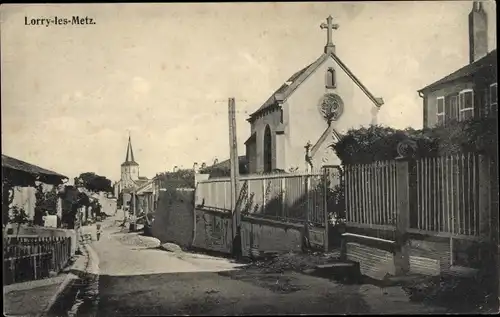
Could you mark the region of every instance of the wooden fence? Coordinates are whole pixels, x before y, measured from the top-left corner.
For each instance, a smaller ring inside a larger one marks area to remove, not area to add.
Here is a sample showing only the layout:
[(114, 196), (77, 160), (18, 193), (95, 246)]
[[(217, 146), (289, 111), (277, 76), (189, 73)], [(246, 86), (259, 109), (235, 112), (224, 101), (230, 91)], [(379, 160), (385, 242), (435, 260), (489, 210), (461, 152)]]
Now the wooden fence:
[(369, 164), (349, 165), (345, 167), (346, 207), (346, 218), (347, 222), (375, 227), (380, 226), (393, 226), (395, 220), (397, 205), (396, 188), (397, 184), (396, 173), (396, 161), (383, 161)]
[[(398, 206), (400, 198), (397, 194), (398, 190), (408, 192), (409, 215), (408, 226), (409, 230), (431, 233), (440, 233), (452, 235), (479, 236), (481, 230), (480, 199), (480, 178), (478, 173), (480, 164), (488, 164), (485, 158), (475, 154), (460, 154), (460, 155), (425, 158), (409, 161), (408, 175), (398, 175), (397, 168), (398, 161), (387, 161), (368, 164), (350, 165), (345, 167), (346, 191), (346, 217), (349, 224), (359, 227), (366, 227), (374, 229), (395, 229), (398, 213)], [(402, 184), (397, 182), (402, 176), (409, 181)]]
[[(243, 215), (247, 214), (257, 217), (293, 222), (304, 222), (307, 218), (312, 223), (321, 225), (325, 224), (325, 197), (324, 178), (322, 172), (315, 172), (306, 174), (294, 174), (254, 175), (241, 177), (239, 183), (239, 192), (238, 205)], [(227, 212), (231, 212), (230, 178), (217, 178), (200, 181), (197, 185), (195, 199), (195, 204), (200, 207)]]
[(4, 285), (45, 278), (50, 276), (50, 272), (54, 272), (58, 273), (69, 261), (71, 254), (71, 237), (53, 237), (47, 238), (35, 237), (8, 237), (4, 243), (4, 258), (3, 269)]
[(479, 191), (478, 172), (478, 155), (468, 154), (421, 159), (416, 162), (416, 178), (417, 202), (416, 217), (412, 217), (410, 227), (426, 231), (443, 232), (455, 234), (478, 236), (480, 232), (479, 223), (479, 202), (478, 195)]

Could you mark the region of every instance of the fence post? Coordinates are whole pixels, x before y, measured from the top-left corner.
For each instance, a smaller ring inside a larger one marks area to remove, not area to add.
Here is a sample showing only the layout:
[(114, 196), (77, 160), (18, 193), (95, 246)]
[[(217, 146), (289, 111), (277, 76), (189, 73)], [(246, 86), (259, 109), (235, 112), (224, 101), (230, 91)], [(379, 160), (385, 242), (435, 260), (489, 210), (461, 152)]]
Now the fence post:
[(323, 180), (322, 178), (323, 186), (323, 201), (324, 223), (325, 227), (324, 232), (324, 253), (328, 252), (329, 248), (329, 217), (327, 205), (328, 182), (327, 179), (330, 175), (327, 174), (327, 168), (323, 166)]
[(490, 170), (489, 161), (486, 157), (482, 155), (478, 155), (478, 195), (480, 235), (488, 240), (492, 239), (492, 227), (490, 205), (491, 200), (490, 183)]
[(488, 254), (488, 258), (482, 260), (482, 275), (486, 277), (485, 282), (488, 292), (495, 293), (498, 301), (500, 301), (500, 289), (499, 284), (500, 272), (498, 254), (499, 250), (498, 239), (498, 211), (492, 213), (492, 181), (495, 181), (492, 177), (492, 163), (489, 158), (483, 155), (478, 155), (478, 198), (480, 234), (484, 241), (485, 253)]
[(409, 259), (409, 244), (407, 230), (409, 226), (411, 202), (413, 185), (412, 182), (412, 178), (414, 163), (413, 159), (402, 157), (396, 159), (396, 188), (397, 206), (395, 223), (396, 231), (396, 247), (394, 255), (394, 263), (396, 271), (396, 275), (403, 275), (409, 272), (410, 268)]
[(306, 206), (305, 221), (307, 226), (308, 226), (310, 214), (310, 176), (308, 172), (307, 172), (305, 176), (305, 188)]
[(285, 216), (286, 205), (285, 207), (286, 201), (286, 197), (285, 199), (286, 191), (286, 180), (283, 176), (283, 178), (281, 178), (281, 215), (283, 219), (287, 218)]
[(266, 210), (265, 209), (266, 201), (266, 181), (264, 177), (262, 180), (262, 190), (263, 194), (262, 199), (262, 211)]

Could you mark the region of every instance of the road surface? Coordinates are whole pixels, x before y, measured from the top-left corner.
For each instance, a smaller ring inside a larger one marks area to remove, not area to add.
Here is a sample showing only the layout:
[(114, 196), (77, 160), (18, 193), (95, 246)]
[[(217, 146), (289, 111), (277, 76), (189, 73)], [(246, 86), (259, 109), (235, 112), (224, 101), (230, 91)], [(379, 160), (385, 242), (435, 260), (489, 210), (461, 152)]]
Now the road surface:
[(422, 305), (410, 303), (400, 288), (381, 289), (371, 285), (343, 285), (326, 279), (314, 277), (294, 272), (287, 272), (280, 274), (267, 274), (256, 269), (248, 270), (230, 260), (188, 253), (173, 253), (150, 247), (144, 242), (149, 240), (137, 234), (120, 232), (120, 228), (116, 225), (104, 229), (100, 241), (93, 242), (92, 247), (98, 257), (98, 278), (86, 278), (91, 283), (97, 283), (98, 295), (85, 295), (86, 291), (81, 288), (66, 296), (65, 305), (59, 305), (59, 314), (63, 311), (73, 311), (70, 315), (85, 316), (196, 315), (243, 315), (266, 314), (346, 314), (369, 313), (418, 313), (435, 312)]

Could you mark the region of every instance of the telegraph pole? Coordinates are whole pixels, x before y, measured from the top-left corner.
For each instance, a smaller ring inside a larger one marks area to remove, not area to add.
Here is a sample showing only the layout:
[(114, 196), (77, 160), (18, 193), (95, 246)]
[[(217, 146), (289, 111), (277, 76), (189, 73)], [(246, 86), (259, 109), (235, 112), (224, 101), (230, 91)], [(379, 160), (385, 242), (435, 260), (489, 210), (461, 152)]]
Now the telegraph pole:
[[(236, 239), (238, 233), (238, 229), (240, 224), (240, 219), (238, 203), (239, 185), (239, 162), (237, 146), (236, 124), (235, 115), (235, 98), (229, 98), (228, 102), (229, 122), (229, 130), (230, 152), (230, 157), (231, 167), (230, 171), (231, 175), (231, 197), (232, 219), (232, 229), (233, 243), (240, 244), (240, 245), (236, 246), (237, 249), (241, 250), (241, 238), (240, 239)], [(236, 248), (233, 244), (233, 249)]]

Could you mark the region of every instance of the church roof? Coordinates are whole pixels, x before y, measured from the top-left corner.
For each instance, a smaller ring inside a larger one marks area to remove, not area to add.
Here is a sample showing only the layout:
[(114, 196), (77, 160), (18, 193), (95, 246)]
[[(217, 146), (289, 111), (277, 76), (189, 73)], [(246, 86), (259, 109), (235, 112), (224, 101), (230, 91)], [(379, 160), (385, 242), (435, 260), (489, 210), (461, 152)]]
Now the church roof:
[(317, 60), (292, 75), (285, 83), (274, 92), (258, 110), (251, 114), (248, 121), (253, 121), (256, 116), (262, 112), (275, 106), (280, 102), (286, 100), (309, 76), (325, 62), (327, 61), (329, 57), (333, 58), (337, 63), (371, 100), (378, 108), (384, 104), (383, 99), (374, 97), (360, 81), (339, 58), (335, 53), (331, 52), (322, 54)]
[(463, 78), (471, 76), (485, 69), (490, 68), (496, 70), (497, 66), (497, 53), (495, 49), (482, 58), (476, 61), (461, 68), (437, 81), (419, 90), (418, 92), (429, 91), (434, 89), (443, 84), (449, 83)]
[(140, 165), (136, 162), (135, 161), (132, 146), (131, 141), (131, 137), (129, 136), (128, 144), (127, 149), (125, 162), (120, 165), (123, 166), (137, 166)]

